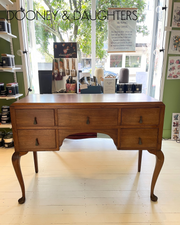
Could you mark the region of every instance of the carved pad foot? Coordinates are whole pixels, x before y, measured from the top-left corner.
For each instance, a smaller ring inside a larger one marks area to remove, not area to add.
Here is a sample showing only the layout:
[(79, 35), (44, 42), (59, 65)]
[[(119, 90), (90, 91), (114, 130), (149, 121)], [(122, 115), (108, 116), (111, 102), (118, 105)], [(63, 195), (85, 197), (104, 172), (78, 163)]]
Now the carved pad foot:
[(24, 204), (25, 200), (26, 200), (25, 197), (22, 197), (18, 200), (19, 204)]
[(151, 201), (155, 202), (159, 199), (158, 198), (156, 195), (152, 194), (150, 198), (151, 198)]

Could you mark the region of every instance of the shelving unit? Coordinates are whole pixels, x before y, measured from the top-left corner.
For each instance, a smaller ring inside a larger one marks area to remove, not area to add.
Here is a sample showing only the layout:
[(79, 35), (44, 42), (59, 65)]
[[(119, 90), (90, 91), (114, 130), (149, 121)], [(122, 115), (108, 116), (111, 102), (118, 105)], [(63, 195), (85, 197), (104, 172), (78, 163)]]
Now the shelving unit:
[(12, 68), (8, 67), (7, 68), (3, 67), (0, 67), (0, 72), (10, 72), (14, 73), (16, 70), (20, 70), (21, 68), (16, 67)]
[(12, 124), (11, 123), (9, 124), (0, 124), (0, 128), (7, 128), (11, 129), (12, 128)]
[(12, 40), (12, 38), (16, 38), (18, 37), (14, 35), (3, 31), (0, 31), (0, 38), (1, 38), (9, 42), (13, 41)]
[[(16, 38), (18, 37), (10, 33), (2, 31), (0, 31), (0, 38), (4, 39), (4, 40), (9, 42), (10, 44), (11, 54), (14, 55), (13, 48), (12, 38)], [(9, 72), (14, 74), (13, 81), (11, 82), (17, 82), (16, 71), (21, 69), (22, 68), (14, 67), (0, 67), (0, 76), (2, 72), (3, 73)], [(8, 10), (10, 5), (11, 7), (14, 3), (10, 0), (0, 0), (0, 10)], [(17, 99), (22, 96), (24, 95), (22, 94), (15, 94), (17, 95), (7, 96), (0, 96), (0, 100), (4, 100)], [(0, 128), (7, 128), (11, 129), (12, 128), (12, 124), (11, 123), (5, 124), (1, 124), (0, 122)]]
[(11, 99), (17, 99), (22, 96), (24, 95), (22, 94), (16, 94), (18, 95), (6, 96), (0, 97), (0, 99), (10, 100)]

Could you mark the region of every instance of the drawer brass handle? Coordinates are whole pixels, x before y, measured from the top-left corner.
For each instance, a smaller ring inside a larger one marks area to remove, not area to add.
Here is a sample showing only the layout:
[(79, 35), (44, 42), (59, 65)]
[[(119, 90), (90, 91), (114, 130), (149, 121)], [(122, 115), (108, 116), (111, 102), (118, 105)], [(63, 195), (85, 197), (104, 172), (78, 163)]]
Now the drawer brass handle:
[(86, 124), (90, 124), (90, 121), (88, 116), (87, 119)]
[(34, 122), (35, 126), (37, 123), (37, 119), (38, 118), (34, 117)]
[(143, 121), (142, 116), (140, 116), (139, 124), (140, 122), (142, 125)]
[(38, 138), (36, 138), (35, 145), (38, 146), (39, 146)]
[(140, 137), (139, 140), (138, 144), (141, 145), (142, 145), (142, 141)]

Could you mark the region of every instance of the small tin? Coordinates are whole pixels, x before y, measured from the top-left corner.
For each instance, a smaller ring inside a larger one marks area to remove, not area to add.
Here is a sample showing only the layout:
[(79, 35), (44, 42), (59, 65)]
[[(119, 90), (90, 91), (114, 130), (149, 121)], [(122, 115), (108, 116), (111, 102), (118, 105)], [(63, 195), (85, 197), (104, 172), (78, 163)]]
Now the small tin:
[(125, 84), (123, 83), (119, 83), (121, 84), (117, 84), (117, 93), (125, 93)]
[(14, 142), (12, 132), (10, 132), (6, 134), (3, 139), (4, 141), (4, 147), (6, 148), (10, 148), (14, 146)]
[(11, 83), (15, 85), (15, 90), (17, 95), (19, 92), (19, 88), (18, 83)]
[(1, 54), (2, 60), (2, 66), (5, 67), (14, 67), (15, 65), (14, 59), (14, 55), (6, 54)]
[(1, 96), (7, 96), (7, 91), (5, 90), (1, 90), (0, 93)]
[(6, 112), (2, 112), (1, 115), (1, 119), (4, 118), (10, 118), (10, 112), (8, 111)]
[(6, 19), (0, 19), (0, 31), (4, 32), (8, 32), (7, 21)]
[(142, 93), (142, 84), (134, 84), (134, 93)]
[(3, 68), (4, 67), (12, 67), (12, 62), (11, 57), (2, 57)]
[(15, 84), (11, 83), (7, 83), (9, 84), (6, 84), (6, 87), (7, 95), (16, 95), (16, 93)]
[(2, 106), (1, 109), (2, 112), (9, 112), (10, 110), (10, 106)]
[(2, 90), (3, 92), (4, 88), (4, 83), (0, 83), (0, 92)]
[(10, 123), (10, 117), (6, 117), (6, 118), (1, 117), (1, 123), (4, 124)]
[(125, 86), (125, 93), (133, 93), (133, 88), (134, 84), (132, 83), (126, 83)]

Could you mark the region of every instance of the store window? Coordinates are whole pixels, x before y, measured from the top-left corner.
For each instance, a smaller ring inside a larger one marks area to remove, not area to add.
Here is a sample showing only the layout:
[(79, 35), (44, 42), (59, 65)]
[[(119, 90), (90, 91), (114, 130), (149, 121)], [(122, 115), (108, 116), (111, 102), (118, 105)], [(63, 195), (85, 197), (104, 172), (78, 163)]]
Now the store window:
[[(117, 75), (121, 68), (129, 67), (130, 82), (143, 83), (143, 93), (149, 94), (154, 97), (158, 98), (158, 96), (153, 93), (158, 93), (160, 86), (160, 80), (162, 64), (162, 54), (156, 51), (153, 54), (154, 51), (162, 40), (162, 36), (163, 24), (159, 21), (163, 21), (164, 17), (163, 13), (158, 14), (156, 8), (158, 6), (162, 6), (165, 0), (154, 0), (114, 1), (97, 0), (77, 1), (61, 1), (55, 0), (51, 1), (41, 0), (25, 0), (25, 11), (32, 10), (38, 13), (35, 20), (26, 20), (27, 24), (27, 29), (31, 67), (32, 86), (34, 94), (39, 92), (38, 75), (38, 70), (52, 70), (53, 50), (53, 42), (65, 42), (74, 41), (78, 43), (78, 68), (84, 70), (88, 71), (94, 76), (94, 68), (104, 68), (104, 74), (112, 73)], [(94, 20), (93, 10), (99, 11), (102, 10), (108, 10), (109, 7), (130, 8), (138, 8), (137, 34), (136, 39), (136, 47), (135, 52), (108, 53), (107, 44), (108, 33), (107, 20)], [(66, 15), (75, 16), (76, 20), (69, 20)], [(55, 14), (44, 14), (45, 11), (53, 11)], [(158, 28), (154, 30), (154, 25), (156, 28), (158, 22)], [(80, 12), (73, 14), (76, 10)]]
[(122, 55), (118, 54), (120, 55), (116, 54), (114, 54), (110, 56), (110, 65), (111, 69), (113, 67), (122, 67)]
[(137, 68), (141, 67), (141, 56), (126, 56), (125, 65), (126, 68)]

